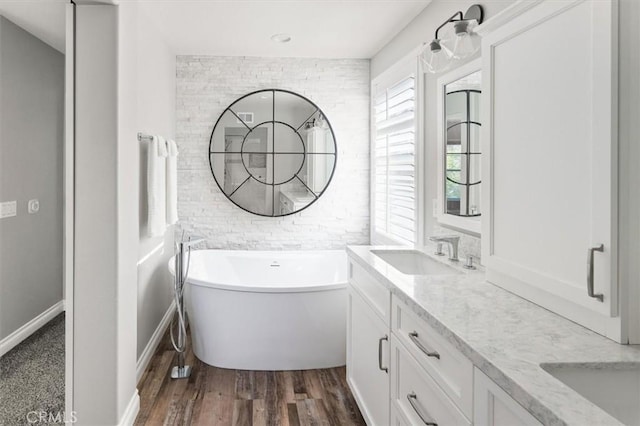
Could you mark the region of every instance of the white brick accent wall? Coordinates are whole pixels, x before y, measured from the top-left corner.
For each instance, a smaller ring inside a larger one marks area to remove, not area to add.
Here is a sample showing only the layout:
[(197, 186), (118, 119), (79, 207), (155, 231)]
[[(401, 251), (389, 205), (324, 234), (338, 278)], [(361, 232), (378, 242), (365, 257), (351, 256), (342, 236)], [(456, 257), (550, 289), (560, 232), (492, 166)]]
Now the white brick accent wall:
[[(178, 174), (179, 197), (178, 211), (183, 229), (204, 235), (209, 238), (208, 246), (212, 248), (247, 249), (338, 249), (350, 244), (369, 244), (369, 121), (370, 95), (369, 60), (348, 60), (288, 58), (177, 56), (177, 123), (176, 134), (179, 151)], [(338, 152), (338, 161), (333, 179), (322, 197), (305, 210), (290, 216), (271, 218), (250, 214), (232, 204), (218, 188), (211, 173), (208, 159), (209, 141), (214, 124), (224, 109), (241, 96), (257, 90), (270, 88), (285, 89), (301, 94), (317, 104), (331, 123), (335, 133)]]

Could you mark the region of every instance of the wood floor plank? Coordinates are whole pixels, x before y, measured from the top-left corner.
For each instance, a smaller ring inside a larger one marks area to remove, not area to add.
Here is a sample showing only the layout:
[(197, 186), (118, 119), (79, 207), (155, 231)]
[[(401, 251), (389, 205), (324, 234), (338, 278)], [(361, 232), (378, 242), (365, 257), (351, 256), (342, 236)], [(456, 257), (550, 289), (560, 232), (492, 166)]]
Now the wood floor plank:
[(253, 393), (253, 385), (252, 381), (251, 372), (247, 370), (236, 370), (236, 399), (245, 399), (247, 400), (252, 399)]
[(305, 384), (306, 391), (309, 399), (321, 399), (324, 393), (318, 375), (318, 370), (305, 370), (303, 373), (303, 377)]
[(289, 403), (288, 405), (287, 403), (289, 425), (292, 426), (300, 426), (300, 422), (296, 403)]
[(185, 355), (187, 364), (192, 366), (191, 378), (185, 379), (170, 379), (170, 368), (177, 363), (177, 357), (172, 347), (167, 333), (164, 337), (139, 383), (141, 406), (135, 425), (140, 426), (178, 425), (187, 426), (326, 426), (365, 426), (364, 422), (346, 382), (346, 371), (344, 367), (329, 369), (297, 371), (246, 371), (217, 368), (205, 364), (195, 357), (190, 346)]
[(321, 406), (319, 406), (316, 399), (307, 399), (305, 400), (297, 401), (296, 405), (301, 426), (329, 426), (329, 423), (325, 413)]
[(294, 393), (297, 394), (305, 394), (307, 393), (305, 385), (305, 383), (303, 375), (303, 371), (298, 370), (292, 372), (293, 379)]
[(267, 418), (266, 414), (265, 401), (262, 399), (254, 399), (252, 405), (253, 411), (252, 422), (253, 426), (267, 426)]
[(169, 351), (155, 354), (145, 375), (143, 385), (138, 387), (140, 390), (140, 408), (136, 424), (144, 425), (147, 420), (157, 400), (157, 398), (167, 380), (173, 356)]
[(252, 385), (253, 383), (253, 399), (265, 399), (266, 393), (267, 379), (266, 381), (267, 375), (267, 371), (252, 371), (251, 375), (253, 378)]
[(236, 399), (234, 403), (232, 423), (233, 426), (252, 426), (253, 420), (253, 404), (252, 400), (246, 399)]
[(329, 370), (319, 370), (318, 375), (323, 392), (322, 404), (327, 415), (328, 420), (330, 424), (336, 424), (347, 425), (353, 422), (345, 408), (343, 393), (340, 388), (340, 384), (330, 372)]
[(184, 414), (182, 420), (183, 421), (179, 424), (182, 426), (188, 426), (192, 424), (193, 418), (194, 408), (196, 399), (191, 399), (185, 402)]
[(170, 404), (168, 413), (162, 426), (176, 426), (182, 423), (178, 420), (183, 417), (184, 411), (184, 407), (182, 401), (174, 401)]
[(285, 390), (284, 400), (288, 403), (295, 402), (295, 395), (293, 381), (293, 375), (291, 371), (284, 371), (282, 372)]
[(233, 409), (234, 399), (233, 399), (218, 392), (206, 392), (203, 396), (203, 402), (197, 418), (194, 418), (193, 425), (230, 426), (232, 423)]

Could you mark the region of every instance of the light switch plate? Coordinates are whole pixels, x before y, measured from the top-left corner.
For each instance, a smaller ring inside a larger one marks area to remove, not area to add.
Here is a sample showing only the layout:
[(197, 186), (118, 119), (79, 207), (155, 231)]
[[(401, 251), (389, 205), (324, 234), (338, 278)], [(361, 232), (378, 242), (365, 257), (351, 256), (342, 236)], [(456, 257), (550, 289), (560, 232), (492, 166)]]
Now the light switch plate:
[(0, 203), (0, 219), (4, 218), (13, 217), (17, 215), (17, 202), (15, 201), (10, 201), (8, 202), (4, 202)]

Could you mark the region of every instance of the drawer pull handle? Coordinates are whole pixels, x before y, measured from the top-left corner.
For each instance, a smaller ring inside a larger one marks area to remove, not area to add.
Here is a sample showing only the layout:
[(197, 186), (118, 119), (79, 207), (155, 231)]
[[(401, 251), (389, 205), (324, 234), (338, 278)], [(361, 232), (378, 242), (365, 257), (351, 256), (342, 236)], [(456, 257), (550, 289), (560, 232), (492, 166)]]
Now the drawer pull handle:
[(604, 251), (604, 247), (602, 243), (599, 247), (593, 247), (588, 249), (587, 262), (587, 286), (588, 296), (597, 299), (601, 302), (603, 302), (603, 295), (594, 293), (594, 251), (602, 252)]
[(434, 351), (431, 350), (424, 346), (424, 345), (418, 338), (418, 332), (414, 331), (408, 334), (413, 343), (426, 355), (429, 357), (433, 357), (439, 359), (440, 359), (440, 355), (438, 352)]
[(419, 417), (424, 423), (425, 425), (430, 426), (439, 426), (431, 417), (431, 416), (425, 413), (425, 409), (424, 411), (417, 400), (417, 396), (414, 392), (410, 392), (412, 393), (407, 394), (407, 398), (411, 406)]
[(383, 341), (388, 341), (388, 337), (386, 334), (385, 336), (380, 338), (378, 344), (378, 360), (379, 368), (380, 370), (388, 373), (388, 368), (382, 366), (382, 347)]

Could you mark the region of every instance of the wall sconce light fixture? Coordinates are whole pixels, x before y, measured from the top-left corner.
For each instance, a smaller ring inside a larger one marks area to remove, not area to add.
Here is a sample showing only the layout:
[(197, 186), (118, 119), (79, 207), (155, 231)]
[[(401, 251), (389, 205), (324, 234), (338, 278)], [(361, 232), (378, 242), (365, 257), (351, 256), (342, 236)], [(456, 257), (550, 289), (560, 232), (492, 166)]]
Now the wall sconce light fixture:
[[(435, 34), (435, 38), (429, 43), (424, 43), (423, 47), (419, 55), (422, 62), (425, 66), (425, 70), (430, 73), (438, 73), (443, 71), (451, 65), (453, 59), (462, 59), (470, 56), (477, 52), (480, 47), (480, 36), (476, 34), (473, 30), (476, 26), (482, 23), (484, 13), (482, 7), (477, 4), (473, 4), (464, 14), (458, 11), (437, 28)], [(439, 31), (449, 23), (453, 23), (455, 36), (452, 40), (441, 40), (438, 35)]]

